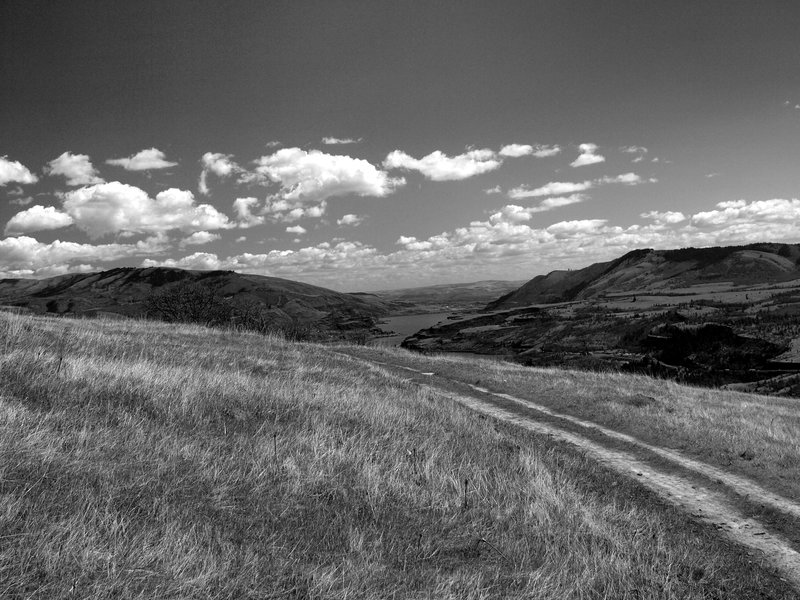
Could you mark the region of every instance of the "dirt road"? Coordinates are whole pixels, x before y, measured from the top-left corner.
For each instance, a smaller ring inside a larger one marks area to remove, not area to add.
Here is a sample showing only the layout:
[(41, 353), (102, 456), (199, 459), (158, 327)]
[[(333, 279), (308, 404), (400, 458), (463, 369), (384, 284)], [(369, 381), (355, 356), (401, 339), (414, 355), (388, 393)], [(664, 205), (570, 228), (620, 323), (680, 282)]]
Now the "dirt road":
[[(476, 386), (448, 380), (433, 373), (427, 373), (405, 366), (342, 355), (397, 373), (403, 373), (404, 377), (476, 411), (573, 445), (608, 468), (630, 476), (671, 504), (689, 513), (696, 519), (713, 525), (721, 534), (750, 552), (761, 562), (772, 566), (800, 592), (800, 553), (789, 539), (789, 529), (797, 537), (797, 525), (800, 521), (800, 504), (769, 491), (750, 480), (687, 457), (676, 451), (651, 445), (633, 437), (572, 416), (560, 413), (530, 401)], [(770, 515), (769, 522), (753, 513), (764, 514), (765, 509)], [(761, 507), (759, 511), (748, 510), (753, 506)]]

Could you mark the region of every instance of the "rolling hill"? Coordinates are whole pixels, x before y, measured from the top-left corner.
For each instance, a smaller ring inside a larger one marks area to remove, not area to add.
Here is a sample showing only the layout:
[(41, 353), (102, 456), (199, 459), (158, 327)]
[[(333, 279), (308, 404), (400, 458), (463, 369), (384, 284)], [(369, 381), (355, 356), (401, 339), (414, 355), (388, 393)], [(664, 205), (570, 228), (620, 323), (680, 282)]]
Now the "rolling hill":
[(223, 299), (258, 303), (277, 322), (317, 323), (332, 328), (371, 327), (376, 318), (387, 313), (392, 304), (371, 294), (346, 294), (320, 287), (279, 278), (237, 273), (232, 271), (196, 271), (158, 267), (154, 268), (117, 268), (102, 272), (64, 275), (41, 280), (27, 279), (0, 279), (0, 304), (28, 309), (32, 312), (88, 316), (99, 315), (143, 316), (145, 308), (145, 302), (151, 294), (169, 289), (182, 284), (193, 284), (212, 291)]
[(604, 294), (636, 291), (643, 292), (656, 292), (714, 282), (726, 282), (739, 285), (785, 281), (800, 277), (800, 269), (797, 262), (800, 257), (800, 245), (776, 244), (763, 243), (741, 246), (660, 250), (644, 249), (632, 251), (613, 261), (592, 264), (584, 269), (569, 271), (559, 270), (534, 278), (518, 289), (488, 304), (487, 310), (505, 309), (534, 304), (542, 304), (595, 298)]
[(402, 341), (404, 347), (425, 352), (461, 352), (502, 355), (529, 365), (642, 372), (700, 385), (731, 386), (790, 396), (800, 396), (800, 268), (800, 245), (754, 244), (748, 246), (669, 250), (635, 250), (613, 261), (597, 263), (576, 271), (556, 271), (533, 279), (518, 289), (488, 304), (482, 314), (422, 330)]

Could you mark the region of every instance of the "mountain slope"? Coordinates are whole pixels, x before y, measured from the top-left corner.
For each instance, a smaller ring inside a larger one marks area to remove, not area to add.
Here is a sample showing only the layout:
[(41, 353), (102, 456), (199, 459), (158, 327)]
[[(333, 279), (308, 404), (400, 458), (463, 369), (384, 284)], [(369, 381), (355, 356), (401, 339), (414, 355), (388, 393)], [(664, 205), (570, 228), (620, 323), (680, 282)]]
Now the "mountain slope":
[(276, 320), (290, 320), (306, 322), (324, 322), (336, 328), (359, 324), (369, 327), (375, 318), (388, 312), (390, 304), (374, 296), (346, 294), (320, 287), (278, 278), (236, 273), (232, 271), (193, 271), (159, 267), (155, 268), (119, 268), (97, 273), (71, 274), (41, 280), (23, 279), (0, 279), (0, 304), (27, 308), (33, 312), (84, 315), (108, 313), (130, 316), (141, 316), (144, 312), (144, 303), (150, 295), (184, 283), (194, 284), (213, 290), (216, 295), (229, 300), (256, 302), (272, 313)]
[(716, 247), (699, 249), (689, 248), (674, 250), (634, 250), (613, 261), (597, 263), (576, 271), (554, 271), (546, 275), (536, 277), (515, 291), (488, 304), (486, 310), (499, 310), (534, 304), (542, 304), (594, 298), (603, 294), (636, 291), (654, 292), (716, 282), (727, 282), (741, 285), (791, 280), (800, 277), (797, 261), (800, 257), (800, 245), (776, 244), (753, 244), (746, 246)]

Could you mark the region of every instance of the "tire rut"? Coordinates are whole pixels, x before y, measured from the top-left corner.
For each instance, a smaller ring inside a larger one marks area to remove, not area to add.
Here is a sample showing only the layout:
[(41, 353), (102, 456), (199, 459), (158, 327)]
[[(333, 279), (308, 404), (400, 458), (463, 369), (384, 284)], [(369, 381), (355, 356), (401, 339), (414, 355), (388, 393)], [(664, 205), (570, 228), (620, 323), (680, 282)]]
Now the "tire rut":
[[(695, 519), (712, 525), (728, 540), (761, 554), (784, 578), (800, 591), (800, 555), (786, 538), (768, 528), (762, 521), (746, 514), (736, 506), (735, 497), (758, 502), (789, 518), (800, 519), (800, 504), (767, 490), (750, 480), (685, 456), (676, 451), (646, 443), (634, 437), (573, 416), (557, 412), (531, 401), (477, 386), (443, 378), (447, 382), (458, 385), (468, 385), (472, 394), (455, 392), (437, 384), (432, 373), (401, 365), (365, 359), (336, 351), (341, 356), (390, 369), (400, 369), (414, 375), (411, 381), (473, 410), (537, 433), (546, 435), (575, 446), (604, 466), (631, 477), (669, 503), (692, 515)], [(606, 447), (598, 439), (623, 443), (636, 449), (643, 449), (686, 470), (717, 482), (719, 486), (706, 486), (697, 481), (669, 472), (626, 450)], [(513, 408), (524, 408), (541, 414), (547, 421), (515, 412)], [(574, 425), (591, 433), (594, 439), (575, 431)], [(558, 421), (568, 426), (558, 426)]]

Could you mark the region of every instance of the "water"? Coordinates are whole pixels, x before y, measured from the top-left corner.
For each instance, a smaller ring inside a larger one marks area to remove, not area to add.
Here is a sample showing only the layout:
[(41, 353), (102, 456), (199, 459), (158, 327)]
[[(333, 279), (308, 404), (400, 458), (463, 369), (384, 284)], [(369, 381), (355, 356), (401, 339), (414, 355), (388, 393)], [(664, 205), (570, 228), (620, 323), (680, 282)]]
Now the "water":
[(428, 328), (446, 320), (453, 313), (445, 312), (443, 313), (433, 313), (410, 315), (397, 316), (384, 319), (385, 323), (379, 324), (378, 327), (382, 330), (388, 332), (393, 332), (397, 334), (385, 337), (376, 338), (375, 343), (379, 345), (398, 346), (407, 337), (422, 329)]

